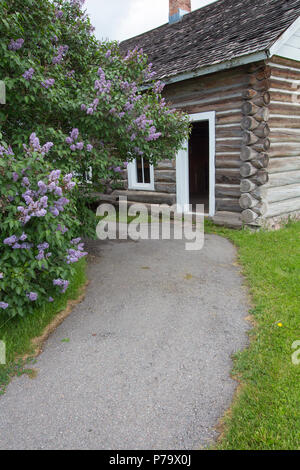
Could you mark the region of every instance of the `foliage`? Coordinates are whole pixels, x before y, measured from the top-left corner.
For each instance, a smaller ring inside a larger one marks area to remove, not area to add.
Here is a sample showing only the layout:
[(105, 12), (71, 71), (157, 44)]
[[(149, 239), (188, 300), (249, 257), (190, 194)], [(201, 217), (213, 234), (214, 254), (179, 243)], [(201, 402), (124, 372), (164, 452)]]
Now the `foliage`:
[(41, 147), (39, 139), (32, 133), (29, 146), (24, 145), (23, 152), (13, 153), (11, 148), (0, 144), (0, 213), (1, 235), (0, 253), (1, 261), (0, 284), (0, 312), (4, 310), (7, 315), (12, 316), (30, 314), (36, 306), (41, 306), (47, 301), (51, 302), (68, 288), (70, 275), (75, 271), (72, 265), (85, 255), (82, 244), (79, 238), (73, 238), (78, 232), (79, 223), (76, 216), (76, 207), (72, 202), (72, 193), (75, 183), (72, 179), (72, 174), (63, 175), (60, 170), (50, 170), (50, 165), (45, 159), (46, 155), (50, 152), (53, 145), (50, 141)]
[[(175, 111), (169, 109), (161, 95), (163, 83), (153, 81), (154, 75), (146, 57), (140, 49), (130, 50), (124, 58), (117, 42), (98, 42), (93, 35), (89, 18), (81, 11), (82, 0), (11, 0), (0, 2), (0, 27), (2, 40), (0, 46), (0, 78), (5, 81), (7, 89), (7, 104), (0, 116), (3, 134), (6, 140), (15, 146), (21, 146), (33, 131), (46, 140), (52, 141), (55, 145), (48, 158), (55, 162), (55, 166), (66, 172), (75, 172), (83, 185), (91, 172), (94, 185), (86, 184), (85, 188), (98, 189), (101, 178), (117, 178), (118, 174), (131, 158), (143, 155), (153, 163), (162, 158), (173, 158), (188, 130), (187, 120)], [(141, 88), (145, 81), (149, 82), (150, 88), (141, 92)]]

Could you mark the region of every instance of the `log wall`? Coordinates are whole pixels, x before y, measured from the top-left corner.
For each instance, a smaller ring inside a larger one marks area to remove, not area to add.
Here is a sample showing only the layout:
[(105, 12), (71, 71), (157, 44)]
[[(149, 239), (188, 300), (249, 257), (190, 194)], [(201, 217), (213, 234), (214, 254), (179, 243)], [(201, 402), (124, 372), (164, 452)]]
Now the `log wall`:
[(264, 189), (264, 197), (267, 205), (266, 218), (277, 218), (281, 216), (299, 211), (300, 215), (300, 62), (281, 58), (276, 56), (269, 60), (269, 66), (271, 71), (270, 82), (270, 94), (271, 100), (269, 108), (270, 110), (269, 125), (271, 130), (270, 135), (270, 147), (269, 154), (270, 160), (268, 168), (269, 180)]
[(216, 111), (216, 211), (227, 211), (240, 213), (242, 210), (239, 203), (240, 193), (240, 182), (241, 178), (240, 171), (241, 162), (240, 155), (243, 138), (243, 131), (241, 127), (242, 115), (242, 106), (244, 102), (244, 95), (248, 88), (249, 79), (246, 67), (239, 67), (234, 69), (169, 85), (165, 89), (164, 96), (171, 106), (190, 114), (211, 111)]

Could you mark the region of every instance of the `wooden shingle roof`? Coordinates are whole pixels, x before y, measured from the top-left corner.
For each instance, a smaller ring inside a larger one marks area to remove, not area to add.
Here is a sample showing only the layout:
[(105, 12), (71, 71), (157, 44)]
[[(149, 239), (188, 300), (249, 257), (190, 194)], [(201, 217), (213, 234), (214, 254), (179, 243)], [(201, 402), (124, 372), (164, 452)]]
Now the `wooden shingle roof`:
[(300, 15), (300, 0), (219, 0), (214, 3), (186, 15), (178, 22), (174, 24), (166, 24), (155, 29), (122, 42), (121, 49), (125, 52), (137, 46), (142, 48), (153, 64), (158, 78), (166, 79), (183, 73), (196, 71), (201, 68), (238, 58), (245, 55), (267, 50), (292, 24)]

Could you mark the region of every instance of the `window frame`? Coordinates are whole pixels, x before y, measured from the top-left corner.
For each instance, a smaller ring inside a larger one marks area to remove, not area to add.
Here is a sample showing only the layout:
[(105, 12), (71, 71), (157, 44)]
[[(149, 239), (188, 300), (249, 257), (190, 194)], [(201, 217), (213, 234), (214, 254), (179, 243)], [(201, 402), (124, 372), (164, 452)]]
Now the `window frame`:
[(137, 168), (136, 159), (135, 159), (130, 162), (129, 162), (127, 167), (128, 181), (128, 189), (133, 190), (140, 190), (153, 191), (155, 190), (154, 173), (154, 166), (150, 164), (150, 183), (141, 183), (137, 181)]

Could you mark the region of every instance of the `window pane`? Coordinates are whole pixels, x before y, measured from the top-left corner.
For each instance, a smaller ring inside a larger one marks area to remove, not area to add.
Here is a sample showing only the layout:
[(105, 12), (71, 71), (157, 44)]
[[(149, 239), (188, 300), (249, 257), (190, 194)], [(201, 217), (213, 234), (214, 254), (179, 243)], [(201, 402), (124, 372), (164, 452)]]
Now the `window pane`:
[(144, 159), (143, 158), (144, 168), (144, 181), (145, 183), (149, 183), (151, 182), (150, 179), (150, 166), (148, 161)]
[(136, 159), (137, 177), (137, 182), (139, 183), (143, 183), (143, 164), (142, 159), (143, 158), (139, 157), (137, 158)]

